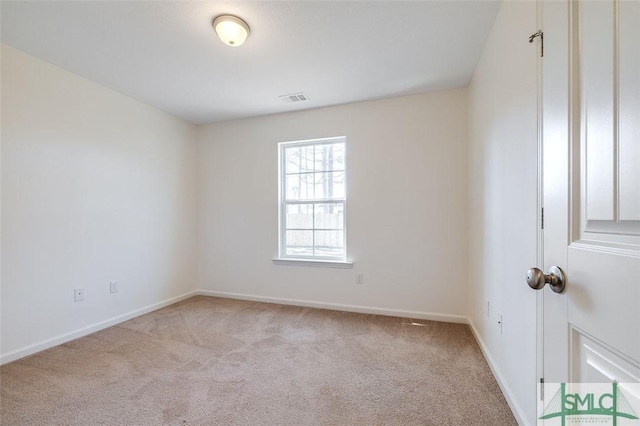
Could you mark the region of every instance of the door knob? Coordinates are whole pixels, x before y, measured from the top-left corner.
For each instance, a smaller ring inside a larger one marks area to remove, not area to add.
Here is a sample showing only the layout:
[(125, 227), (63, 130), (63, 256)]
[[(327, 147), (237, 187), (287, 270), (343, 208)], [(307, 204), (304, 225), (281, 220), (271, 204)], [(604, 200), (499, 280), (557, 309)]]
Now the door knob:
[(561, 293), (565, 290), (566, 278), (564, 273), (558, 266), (552, 266), (549, 270), (549, 274), (544, 274), (539, 268), (533, 268), (529, 269), (526, 276), (526, 280), (528, 284), (532, 289), (539, 290), (543, 288), (545, 284), (549, 284), (552, 290), (557, 293)]

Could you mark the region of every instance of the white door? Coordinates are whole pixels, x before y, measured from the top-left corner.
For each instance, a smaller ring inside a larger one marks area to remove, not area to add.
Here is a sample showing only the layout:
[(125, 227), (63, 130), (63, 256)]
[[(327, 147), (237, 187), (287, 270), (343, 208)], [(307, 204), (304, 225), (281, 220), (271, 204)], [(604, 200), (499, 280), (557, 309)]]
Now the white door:
[(542, 367), (545, 382), (605, 382), (640, 383), (640, 0), (542, 0), (540, 4), (544, 39), (544, 55), (542, 59), (542, 103), (544, 239), (544, 273), (555, 265), (563, 269), (567, 278), (566, 290), (560, 294), (553, 292), (548, 285), (544, 287), (540, 313), (544, 324), (542, 338), (543, 352)]

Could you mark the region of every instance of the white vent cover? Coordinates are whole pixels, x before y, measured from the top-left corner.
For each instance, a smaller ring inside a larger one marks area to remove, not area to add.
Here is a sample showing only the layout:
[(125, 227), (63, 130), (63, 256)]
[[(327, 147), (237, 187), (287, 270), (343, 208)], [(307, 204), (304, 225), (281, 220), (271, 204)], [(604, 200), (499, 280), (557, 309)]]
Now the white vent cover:
[(307, 95), (301, 92), (302, 93), (298, 93), (292, 94), (279, 96), (280, 99), (287, 103), (305, 102), (310, 100), (309, 99)]

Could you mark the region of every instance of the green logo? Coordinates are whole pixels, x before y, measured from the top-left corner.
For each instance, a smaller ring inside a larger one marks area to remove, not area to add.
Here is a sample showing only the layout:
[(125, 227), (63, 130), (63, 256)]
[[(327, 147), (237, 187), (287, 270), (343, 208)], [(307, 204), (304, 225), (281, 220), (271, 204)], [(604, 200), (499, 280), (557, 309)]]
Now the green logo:
[[(561, 383), (559, 388), (549, 403), (545, 406), (544, 411), (538, 419), (545, 420), (559, 417), (562, 426), (565, 426), (568, 417), (578, 423), (593, 423), (595, 419), (601, 419), (609, 417), (614, 426), (618, 425), (618, 419), (638, 420), (639, 418), (623, 392), (619, 388), (618, 383), (611, 383), (611, 388), (604, 391), (599, 387), (600, 392), (572, 392), (568, 390), (566, 383)], [(582, 383), (582, 388), (590, 386)]]

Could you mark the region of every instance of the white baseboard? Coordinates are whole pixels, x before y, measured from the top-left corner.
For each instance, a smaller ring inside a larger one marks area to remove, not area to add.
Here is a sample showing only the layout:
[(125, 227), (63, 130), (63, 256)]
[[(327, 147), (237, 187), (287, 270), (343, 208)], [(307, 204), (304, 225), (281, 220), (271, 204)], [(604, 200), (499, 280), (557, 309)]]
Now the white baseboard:
[(236, 293), (205, 290), (198, 290), (197, 295), (253, 301), (278, 304), (308, 307), (332, 310), (352, 312), (418, 319), (467, 324), (469, 319), (466, 316), (416, 311), (398, 310), (383, 308), (361, 306), (312, 301), (295, 299), (270, 297)]
[(477, 342), (505, 398), (518, 424), (522, 426), (529, 426), (530, 424), (527, 420), (521, 407), (515, 398), (511, 389), (507, 383), (483, 340), (470, 317), (468, 319), (468, 323)]
[(0, 365), (5, 364), (50, 348), (90, 334), (120, 323), (139, 316), (162, 308), (196, 295), (198, 291), (192, 291), (182, 295), (171, 298), (118, 316), (113, 318), (90, 325), (68, 333), (16, 350), (0, 355)]

